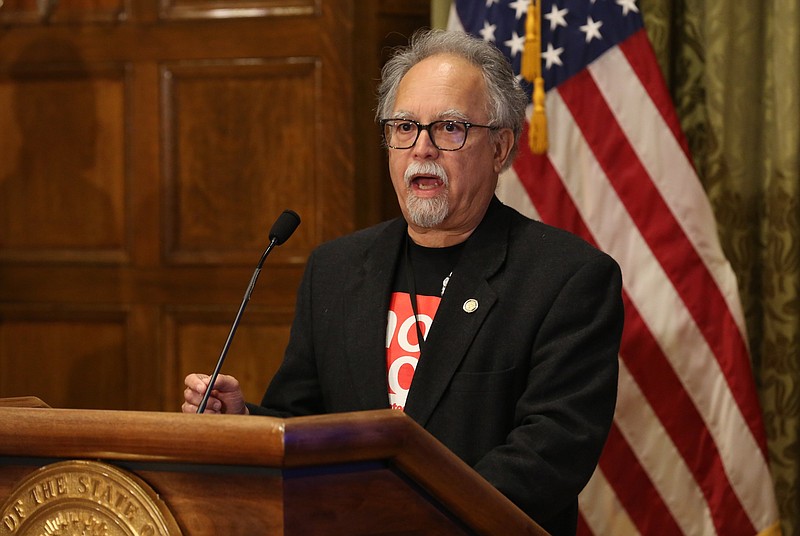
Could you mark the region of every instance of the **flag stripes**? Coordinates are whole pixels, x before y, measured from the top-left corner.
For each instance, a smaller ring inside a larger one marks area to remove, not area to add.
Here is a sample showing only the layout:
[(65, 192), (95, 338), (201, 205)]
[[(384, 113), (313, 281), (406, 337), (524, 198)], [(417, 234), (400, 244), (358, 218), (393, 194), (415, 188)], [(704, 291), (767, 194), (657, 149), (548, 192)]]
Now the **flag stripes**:
[[(648, 477), (649, 486), (633, 486), (646, 494), (648, 500), (641, 505), (636, 519), (642, 526), (642, 534), (658, 533), (657, 529), (664, 521), (653, 516), (650, 508), (662, 501), (672, 515), (673, 523), (691, 534), (693, 526), (701, 534), (713, 534), (715, 526), (710, 506), (705, 502), (704, 493), (682, 455), (671, 441), (667, 429), (648, 403), (648, 399), (623, 361), (620, 370), (620, 401), (630, 407), (638, 407), (640, 411), (630, 411), (620, 414), (616, 420), (625, 442), (636, 455)], [(609, 480), (618, 488), (618, 473), (625, 474), (626, 470), (612, 455), (600, 462)], [(637, 505), (635, 498), (625, 504)], [(676, 530), (674, 534), (682, 533)], [(745, 526), (749, 524), (745, 519)]]
[(637, 32), (619, 44), (618, 48), (626, 57), (630, 67), (650, 98), (655, 111), (661, 115), (671, 134), (672, 140), (679, 141), (688, 161), (692, 161), (686, 137), (683, 134), (678, 117), (669, 94), (665, 89), (662, 73), (654, 60), (655, 55), (645, 30)]
[[(626, 348), (637, 348), (637, 355), (622, 354), (622, 365), (627, 376), (621, 378), (618, 402), (621, 409), (616, 419), (621, 428), (630, 429), (626, 437), (645, 463), (664, 498), (675, 497), (674, 488), (682, 490), (675, 508), (694, 508), (705, 501), (713, 514), (717, 533), (729, 534), (728, 528), (744, 529), (752, 526), (727, 478), (715, 444), (701, 417), (645, 325), (637, 326), (641, 319), (630, 300), (626, 295), (626, 320), (639, 330), (630, 329), (624, 335)], [(644, 413), (653, 413), (645, 429), (638, 426), (624, 427), (628, 420)], [(643, 360), (640, 355), (649, 355), (651, 359)], [(686, 512), (677, 518), (686, 518)], [(634, 390), (638, 391), (636, 396), (631, 396)]]
[[(763, 438), (758, 402), (751, 377), (740, 373), (743, 367), (749, 370), (750, 365), (743, 330), (743, 321), (734, 319), (731, 306), (720, 291), (720, 278), (714, 278), (714, 269), (722, 269), (723, 277), (728, 274), (727, 265), (707, 267), (698, 251), (709, 230), (716, 227), (708, 203), (688, 203), (684, 201), (705, 195), (695, 177), (690, 160), (679, 158), (680, 146), (673, 136), (664, 135), (669, 131), (656, 124), (658, 109), (649, 105), (653, 96), (634, 82), (638, 80), (627, 61), (632, 51), (623, 59), (619, 50), (611, 50), (591, 66), (585, 73), (604, 86), (601, 91), (587, 93), (598, 98), (590, 104), (585, 97), (586, 87), (568, 83), (560, 87), (576, 88), (570, 101), (588, 106), (598, 105), (596, 113), (604, 111), (609, 129), (619, 125), (621, 132), (616, 134), (638, 142), (636, 147), (625, 146), (627, 161), (623, 161), (611, 150), (597, 153), (607, 155), (609, 176), (635, 190), (626, 204), (650, 242), (673, 283), (680, 291), (688, 307), (712, 348), (739, 405), (751, 426), (754, 437)], [(623, 171), (638, 167), (640, 161), (645, 169), (636, 171), (641, 175), (627, 180)], [(678, 234), (683, 227), (682, 222), (695, 223), (693, 243), (690, 233)], [(639, 156), (635, 152), (638, 147), (659, 149)], [(685, 182), (695, 186), (695, 192), (688, 192), (682, 186)], [(630, 106), (630, 101), (642, 98), (643, 105), (635, 107)], [(573, 116), (585, 119), (580, 110), (573, 109)], [(721, 251), (708, 251), (721, 259)], [(766, 456), (766, 444), (761, 442), (762, 453)], [(643, 122), (641, 117), (651, 117), (651, 121)], [(597, 123), (583, 122), (588, 128)], [(658, 215), (653, 218), (652, 213), (657, 207)], [(606, 108), (605, 102), (615, 109)], [(604, 139), (613, 138), (604, 134)]]
[[(698, 527), (696, 520), (690, 518), (682, 518), (673, 514), (658, 489), (650, 478), (646, 467), (641, 463), (632, 447), (636, 444), (627, 441), (617, 424), (613, 424), (606, 449), (608, 453), (602, 457), (599, 467), (601, 472), (597, 473), (593, 479), (602, 474), (606, 478), (609, 486), (605, 491), (625, 505), (627, 515), (641, 534), (678, 535), (682, 533), (679, 523), (683, 521), (693, 522)], [(600, 535), (611, 534), (602, 531), (600, 527), (586, 525), (591, 532)], [(595, 512), (596, 507), (592, 504), (588, 511), (607, 517), (607, 512)], [(581, 508), (581, 515), (586, 516), (586, 508)]]
[[(656, 331), (671, 333), (686, 331), (691, 323), (687, 315), (682, 320), (680, 301), (664, 275), (659, 278), (660, 266), (652, 257), (643, 259), (650, 250), (643, 238), (613, 242), (621, 229), (636, 229), (626, 210), (607, 181), (605, 191), (599, 191), (603, 181), (581, 182), (562, 181), (561, 176), (576, 176), (568, 169), (577, 164), (580, 169), (588, 169), (596, 176), (601, 174), (595, 161), (588, 164), (572, 155), (589, 155), (589, 148), (581, 146), (584, 138), (573, 135), (572, 150), (560, 156), (551, 151), (550, 158), (530, 154), (528, 147), (520, 146), (521, 155), (513, 166), (519, 181), (525, 186), (539, 214), (543, 219), (575, 233), (613, 255), (621, 264), (626, 285), (623, 295), (626, 319), (621, 355), (624, 364), (628, 360), (647, 394), (645, 401), (668, 431), (675, 448), (692, 463), (692, 473), (699, 482), (706, 481), (705, 496), (714, 510), (720, 512), (720, 534), (730, 534), (723, 530), (727, 520), (737, 530), (752, 525), (743, 511), (719, 463), (719, 454), (696, 407), (630, 297), (629, 279), (635, 277), (636, 271), (647, 272), (646, 267), (651, 264), (650, 277), (642, 278), (643, 285), (636, 285), (633, 289), (653, 317)], [(685, 482), (676, 482), (673, 469), (684, 462), (659, 450), (654, 453), (639, 451), (639, 458), (648, 458), (654, 465), (663, 460), (667, 469), (664, 473), (680, 492), (677, 496), (682, 503), (688, 495)], [(572, 118), (565, 106), (558, 106), (558, 95), (549, 95), (547, 105), (550, 118), (561, 125), (572, 122)], [(624, 417), (626, 411), (640, 412), (650, 408), (639, 404), (625, 404), (624, 384), (620, 384), (616, 421)], [(610, 466), (622, 468), (619, 476), (629, 478), (632, 465), (629, 457), (624, 460), (614, 460)], [(633, 494), (632, 499), (642, 499), (642, 485), (629, 489), (624, 479), (617, 483), (616, 489)], [(688, 370), (689, 381), (713, 375), (713, 370)], [(588, 216), (582, 215), (575, 199), (580, 199), (591, 208), (603, 207)], [(712, 360), (703, 358), (698, 364), (708, 367)], [(534, 172), (531, 166), (535, 161), (541, 165), (539, 171)], [(676, 496), (674, 490), (666, 489), (663, 496)], [(579, 132), (578, 127), (563, 129), (567, 132)], [(600, 237), (600, 244), (590, 230), (590, 226)], [(653, 424), (641, 429), (653, 433)], [(653, 516), (652, 504), (648, 504), (648, 515)], [(634, 275), (626, 277), (628, 265)], [(679, 359), (677, 365), (684, 365), (688, 360)], [(567, 171), (556, 171), (560, 163)], [(690, 335), (683, 333), (683, 339), (693, 339)], [(632, 448), (645, 446), (634, 442)], [(719, 502), (730, 503), (724, 509)], [(665, 341), (674, 347), (676, 341)], [(621, 252), (619, 245), (629, 249)], [(698, 450), (698, 445), (704, 445), (704, 450)]]
[[(649, 400), (681, 454), (690, 461), (695, 478), (703, 485), (704, 496), (717, 516), (718, 531), (723, 534), (750, 533), (745, 530), (751, 523), (719, 460), (728, 460), (732, 474), (748, 473), (738, 480), (745, 484), (768, 473), (763, 455), (739, 412), (729, 409), (729, 417), (722, 421), (717, 406), (737, 408), (712, 353), (687, 311), (682, 298), (671, 284), (660, 263), (632, 218), (630, 207), (623, 203), (596, 158), (588, 158), (600, 151), (588, 145), (575, 116), (584, 110), (570, 110), (560, 97), (571, 92), (570, 83), (587, 83), (576, 77), (548, 95), (547, 106), (551, 124), (562, 125), (551, 137), (553, 147), (565, 147), (564, 151), (552, 150), (547, 158), (530, 154), (528, 147), (520, 146), (521, 155), (514, 166), (518, 181), (524, 184), (541, 218), (581, 236), (612, 254), (621, 264), (626, 284), (626, 329), (623, 335), (622, 360), (628, 359)], [(588, 176), (596, 177), (591, 181), (562, 181), (562, 177)], [(646, 320), (640, 318), (633, 302), (642, 303)], [(686, 359), (686, 348), (694, 348), (692, 355), (697, 359)], [(715, 445), (729, 446), (728, 452), (720, 453)], [(672, 348), (672, 355), (666, 357), (660, 348)], [(750, 512), (764, 509), (757, 504), (750, 504)], [(594, 100), (586, 89), (582, 94), (584, 99)], [(628, 406), (620, 402), (618, 412), (624, 412)], [(633, 197), (630, 203), (642, 203), (641, 198)], [(666, 489), (665, 495), (675, 495), (674, 490)], [(659, 340), (654, 339), (652, 333), (663, 334)], [(748, 463), (741, 463), (743, 449)], [(706, 415), (700, 416), (697, 408), (705, 410)], [(632, 176), (631, 181), (641, 180), (641, 176)], [(709, 429), (716, 433), (714, 438), (709, 437)], [(631, 300), (628, 293), (632, 293), (639, 298)], [(630, 406), (640, 412), (640, 406)]]
[[(612, 255), (622, 266), (626, 323), (621, 346), (618, 406), (610, 436), (595, 473), (580, 498), (579, 534), (700, 534), (751, 535), (775, 527), (778, 518), (767, 460), (766, 442), (749, 357), (735, 277), (720, 248), (713, 212), (692, 164), (688, 146), (633, 0), (599, 2), (542, 0), (543, 73), (548, 84), (546, 102), (550, 148), (546, 155), (531, 155), (524, 132), (517, 159), (498, 184), (499, 197), (522, 212), (575, 233)], [(522, 0), (455, 1), (450, 28), (463, 28), (494, 42), (518, 66), (521, 60), (512, 45), (525, 28), (518, 14)]]
[[(627, 512), (611, 488), (602, 471), (598, 470), (587, 485), (580, 499), (584, 501), (586, 497), (592, 497), (592, 503), (588, 506), (580, 505), (577, 534), (592, 534), (590, 527), (594, 527), (597, 534), (612, 535), (630, 535), (639, 532)], [(675, 522), (671, 517), (667, 517), (665, 526), (669, 526)], [(647, 505), (647, 498), (636, 502), (638, 504)], [(655, 497), (656, 502), (660, 502), (660, 497)]]

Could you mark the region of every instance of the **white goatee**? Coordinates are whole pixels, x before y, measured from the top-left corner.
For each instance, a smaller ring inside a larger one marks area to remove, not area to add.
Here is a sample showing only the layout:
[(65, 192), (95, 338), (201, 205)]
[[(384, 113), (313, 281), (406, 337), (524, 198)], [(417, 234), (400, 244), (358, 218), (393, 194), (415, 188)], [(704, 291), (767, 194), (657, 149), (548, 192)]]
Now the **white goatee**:
[[(448, 188), (449, 183), (446, 172), (442, 166), (435, 162), (427, 161), (425, 162), (412, 162), (405, 171), (404, 178), (407, 193), (406, 200), (406, 207), (411, 223), (424, 228), (432, 228), (442, 223), (449, 213)], [(417, 196), (411, 185), (411, 178), (419, 175), (434, 176), (443, 181), (444, 189), (440, 194), (432, 198), (422, 198)]]

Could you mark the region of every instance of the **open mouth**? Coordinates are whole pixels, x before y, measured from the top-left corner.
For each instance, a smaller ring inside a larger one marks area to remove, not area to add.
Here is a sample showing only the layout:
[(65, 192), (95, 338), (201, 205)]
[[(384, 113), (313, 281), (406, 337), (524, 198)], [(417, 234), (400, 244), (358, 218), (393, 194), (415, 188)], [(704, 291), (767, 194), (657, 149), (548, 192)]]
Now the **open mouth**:
[(448, 186), (447, 174), (443, 167), (435, 162), (415, 162), (409, 164), (405, 171), (404, 176), (405, 182), (409, 191), (421, 197), (434, 197), (440, 195)]
[(410, 183), (412, 189), (419, 191), (431, 191), (440, 188), (444, 185), (444, 181), (440, 178), (436, 176), (421, 175), (413, 177)]

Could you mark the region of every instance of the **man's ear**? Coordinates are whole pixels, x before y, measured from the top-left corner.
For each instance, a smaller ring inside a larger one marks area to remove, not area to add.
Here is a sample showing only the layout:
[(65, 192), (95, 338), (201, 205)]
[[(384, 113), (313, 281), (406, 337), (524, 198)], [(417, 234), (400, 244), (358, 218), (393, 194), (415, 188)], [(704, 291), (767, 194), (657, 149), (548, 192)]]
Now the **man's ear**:
[(494, 170), (496, 173), (500, 173), (513, 147), (514, 141), (514, 135), (512, 130), (508, 128), (504, 128), (497, 132), (494, 138), (495, 149), (494, 158)]

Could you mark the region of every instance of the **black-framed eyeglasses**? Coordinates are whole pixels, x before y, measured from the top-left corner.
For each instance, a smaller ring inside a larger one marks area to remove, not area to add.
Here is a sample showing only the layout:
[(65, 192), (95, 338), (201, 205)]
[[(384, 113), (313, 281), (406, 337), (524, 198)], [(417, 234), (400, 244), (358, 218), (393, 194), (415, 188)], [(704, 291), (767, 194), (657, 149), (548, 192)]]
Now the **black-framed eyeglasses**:
[(427, 131), (433, 144), (438, 150), (453, 151), (461, 149), (465, 144), (467, 137), (470, 128), (486, 128), (492, 130), (498, 130), (496, 126), (481, 125), (468, 122), (455, 120), (446, 120), (434, 121), (428, 124), (422, 124), (416, 121), (407, 119), (381, 119), (379, 122), (382, 128), (383, 137), (387, 146), (393, 149), (408, 149), (414, 146), (423, 130)]

